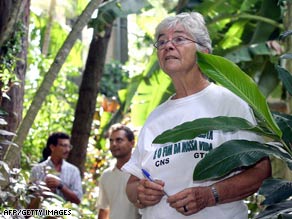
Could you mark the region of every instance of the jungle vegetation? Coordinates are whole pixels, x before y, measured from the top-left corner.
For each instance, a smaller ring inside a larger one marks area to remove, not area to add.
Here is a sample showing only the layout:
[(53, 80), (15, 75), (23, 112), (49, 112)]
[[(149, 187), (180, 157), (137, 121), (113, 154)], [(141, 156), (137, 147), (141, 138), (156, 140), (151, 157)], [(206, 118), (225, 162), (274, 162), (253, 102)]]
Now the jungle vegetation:
[[(246, 74), (256, 86), (255, 91), (265, 103), (261, 108), (254, 104), (259, 113), (266, 112), (263, 122), (264, 131), (270, 130), (268, 138), (275, 137), (287, 146), (288, 153), (291, 149), (291, 137), (286, 133), (291, 133), (291, 80), (289, 75), (292, 70), (291, 58), (292, 42), (291, 32), (292, 28), (292, 0), (170, 0), (135, 0), (135, 4), (130, 0), (117, 1), (79, 0), (55, 1), (3, 0), (0, 4), (0, 127), (0, 210), (6, 208), (25, 208), (30, 200), (31, 195), (40, 192), (40, 188), (28, 182), (31, 165), (39, 161), (48, 134), (57, 130), (68, 132), (72, 137), (73, 150), (68, 160), (76, 165), (82, 173), (85, 195), (80, 206), (65, 203), (52, 194), (42, 200), (41, 208), (53, 204), (73, 209), (76, 218), (94, 218), (96, 214), (95, 204), (98, 181), (101, 172), (109, 165), (110, 157), (106, 145), (106, 132), (109, 126), (116, 122), (126, 123), (138, 131), (149, 114), (156, 106), (168, 98), (174, 92), (169, 79), (159, 68), (153, 45), (154, 26), (166, 15), (186, 11), (198, 11), (204, 15), (212, 38), (213, 54), (228, 60), (237, 65), (241, 70), (241, 74)], [(109, 49), (109, 41), (118, 20), (128, 18), (128, 61), (107, 60), (106, 56)], [(288, 181), (285, 185), (282, 181), (276, 185), (290, 186), (291, 174), (289, 169), (285, 164), (290, 158), (278, 156), (279, 160), (273, 161), (276, 176)], [(250, 218), (258, 216), (265, 206), (260, 204), (264, 198), (257, 194), (247, 200), (250, 210)], [(201, 62), (211, 63), (212, 58), (202, 56)], [(210, 77), (214, 81), (223, 84), (219, 79)], [(268, 205), (273, 204), (275, 200), (268, 199)], [(279, 217), (276, 213), (265, 218)], [(285, 203), (285, 209), (291, 208), (289, 203)], [(219, 128), (231, 128), (223, 124)], [(236, 122), (232, 129), (240, 125)], [(280, 218), (290, 218), (283, 214)], [(225, 66), (219, 72), (224, 73)], [(277, 202), (284, 200), (277, 197)], [(211, 68), (205, 65), (206, 71)], [(211, 171), (208, 177), (213, 177)], [(251, 85), (245, 84), (247, 89)], [(253, 99), (252, 104), (258, 101)]]

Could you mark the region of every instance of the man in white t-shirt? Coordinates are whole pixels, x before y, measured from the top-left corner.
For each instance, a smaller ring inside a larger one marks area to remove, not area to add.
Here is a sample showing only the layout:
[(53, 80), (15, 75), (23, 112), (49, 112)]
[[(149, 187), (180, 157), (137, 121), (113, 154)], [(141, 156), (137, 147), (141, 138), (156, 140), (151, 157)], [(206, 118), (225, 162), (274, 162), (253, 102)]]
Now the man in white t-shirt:
[(112, 156), (116, 158), (117, 161), (115, 167), (109, 169), (103, 173), (100, 179), (99, 186), (100, 191), (99, 194), (98, 204), (97, 206), (99, 209), (98, 219), (139, 219), (140, 217), (138, 210), (128, 199), (125, 191), (127, 182), (130, 176), (130, 174), (121, 171), (121, 167), (130, 159), (132, 150), (134, 146), (135, 141), (134, 134), (131, 129), (124, 125), (120, 124), (116, 124), (110, 127), (109, 133), (109, 137), (110, 149)]

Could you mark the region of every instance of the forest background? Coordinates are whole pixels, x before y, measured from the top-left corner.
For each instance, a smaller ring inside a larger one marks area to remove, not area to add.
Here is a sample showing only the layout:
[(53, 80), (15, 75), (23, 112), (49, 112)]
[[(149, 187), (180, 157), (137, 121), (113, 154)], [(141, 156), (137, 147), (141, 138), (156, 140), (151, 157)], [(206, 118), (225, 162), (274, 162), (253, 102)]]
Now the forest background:
[[(265, 96), (272, 110), (290, 114), (291, 100), (280, 82), (277, 72), (272, 66), (276, 62), (291, 71), (291, 64), (288, 59), (280, 59), (281, 55), (292, 50), (290, 37), (283, 41), (279, 39), (280, 34), (286, 30), (291, 30), (291, 0), (250, 0), (208, 1), (196, 0), (134, 1), (107, 1), (67, 0), (62, 2), (54, 0), (46, 1), (6, 0), (1, 2), (0, 38), (1, 120), (1, 173), (0, 177), (1, 187), (0, 199), (2, 208), (9, 206), (17, 208), (27, 206), (31, 193), (37, 189), (28, 183), (29, 173), (32, 164), (40, 160), (42, 151), (49, 133), (60, 129), (72, 135), (73, 150), (68, 160), (76, 165), (82, 173), (85, 195), (80, 206), (69, 206), (76, 211), (76, 217), (93, 218), (96, 214), (95, 203), (97, 196), (99, 176), (108, 165), (111, 158), (106, 146), (106, 131), (111, 124), (118, 122), (125, 123), (138, 132), (150, 112), (173, 93), (173, 89), (169, 78), (159, 69), (153, 45), (153, 35), (156, 24), (167, 15), (187, 11), (197, 11), (204, 14), (213, 44), (214, 54), (226, 57), (237, 64), (254, 79)], [(120, 57), (112, 59), (108, 54), (111, 49), (110, 39), (114, 28), (121, 28), (126, 31), (127, 41), (122, 41)], [(61, 200), (51, 194), (54, 200), (46, 199), (40, 204), (47, 206), (52, 204), (66, 206)], [(257, 203), (250, 203), (250, 208), (258, 208)]]

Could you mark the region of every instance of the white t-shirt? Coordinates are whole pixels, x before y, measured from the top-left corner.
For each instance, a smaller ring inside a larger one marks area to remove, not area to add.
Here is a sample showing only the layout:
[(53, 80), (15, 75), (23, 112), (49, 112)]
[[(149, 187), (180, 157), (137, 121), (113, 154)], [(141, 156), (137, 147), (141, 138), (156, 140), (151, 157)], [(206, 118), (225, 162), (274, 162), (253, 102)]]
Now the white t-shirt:
[(126, 190), (126, 186), (128, 179), (131, 176), (127, 173), (123, 172), (115, 167), (113, 169), (109, 169), (104, 172), (101, 176), (99, 186), (100, 190), (98, 199), (97, 208), (106, 209), (110, 208), (110, 213), (109, 218), (114, 219), (140, 219), (141, 215), (138, 213), (138, 209), (128, 200), (125, 190)]
[[(194, 168), (201, 159), (212, 149), (217, 147), (226, 141), (233, 139), (244, 139), (261, 141), (261, 138), (253, 133), (245, 131), (232, 132), (212, 131), (190, 140), (183, 140), (175, 143), (157, 144), (152, 144), (153, 139), (163, 132), (185, 122), (194, 120), (200, 118), (207, 118), (221, 116), (240, 117), (246, 119), (254, 124), (255, 120), (251, 109), (244, 101), (225, 88), (212, 83), (202, 91), (183, 98), (171, 100), (171, 98), (159, 106), (151, 113), (142, 129), (138, 138), (138, 143), (130, 160), (121, 169), (143, 179), (141, 168), (146, 169), (154, 179), (159, 179), (165, 182), (165, 190), (170, 196), (188, 187), (201, 186), (208, 186), (215, 182), (207, 181), (201, 182), (193, 181), (193, 174)], [(185, 218), (200, 219), (208, 219), (212, 218), (221, 219), (247, 219), (247, 208), (243, 201), (238, 201), (206, 208), (196, 214), (189, 216), (184, 216), (168, 205), (165, 195), (162, 200), (157, 205), (145, 208), (141, 210), (143, 219), (181, 219)]]

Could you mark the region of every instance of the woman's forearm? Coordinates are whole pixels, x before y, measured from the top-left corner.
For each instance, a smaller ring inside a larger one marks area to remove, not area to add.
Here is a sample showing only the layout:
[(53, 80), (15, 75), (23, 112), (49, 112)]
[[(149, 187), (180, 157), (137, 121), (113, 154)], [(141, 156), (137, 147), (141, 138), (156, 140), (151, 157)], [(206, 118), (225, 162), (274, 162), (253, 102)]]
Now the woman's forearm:
[(130, 202), (135, 203), (133, 204), (137, 203), (137, 190), (138, 184), (140, 180), (138, 177), (131, 175), (128, 181), (126, 188), (126, 193)]
[(239, 174), (217, 183), (214, 185), (218, 191), (219, 195), (219, 203), (226, 203), (243, 199), (247, 197), (257, 191), (261, 185), (264, 179), (268, 178), (271, 174), (271, 170), (270, 161), (267, 157), (256, 164), (252, 167), (251, 167)]

